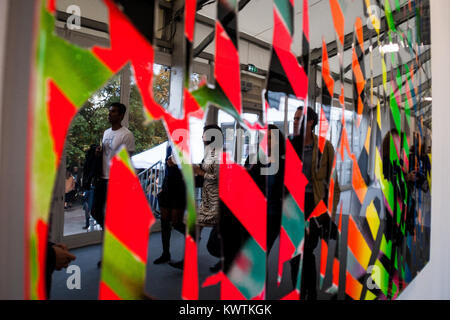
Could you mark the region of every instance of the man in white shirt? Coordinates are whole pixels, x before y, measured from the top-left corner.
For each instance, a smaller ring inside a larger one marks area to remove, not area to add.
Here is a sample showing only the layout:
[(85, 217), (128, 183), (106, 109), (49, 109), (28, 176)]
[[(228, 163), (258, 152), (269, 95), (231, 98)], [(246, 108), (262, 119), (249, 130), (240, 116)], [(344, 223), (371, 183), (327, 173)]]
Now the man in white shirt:
[(115, 102), (110, 105), (108, 119), (112, 127), (106, 130), (105, 130), (102, 141), (102, 146), (97, 148), (96, 153), (98, 157), (102, 156), (102, 172), (101, 176), (97, 181), (95, 185), (94, 196), (94, 201), (91, 215), (103, 229), (104, 227), (104, 213), (109, 176), (110, 166), (110, 161), (122, 146), (124, 145), (131, 156), (135, 149), (135, 142), (134, 137), (131, 131), (121, 125), (123, 119), (126, 112), (126, 106), (121, 103)]

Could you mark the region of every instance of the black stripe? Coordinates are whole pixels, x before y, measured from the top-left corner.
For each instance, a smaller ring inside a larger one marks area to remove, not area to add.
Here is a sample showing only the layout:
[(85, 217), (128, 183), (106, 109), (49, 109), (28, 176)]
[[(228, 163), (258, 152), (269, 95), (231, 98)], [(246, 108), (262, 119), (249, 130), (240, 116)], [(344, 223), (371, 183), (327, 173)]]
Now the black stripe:
[(232, 41), (236, 48), (238, 48), (238, 43), (237, 20), (237, 16), (236, 12), (229, 4), (227, 0), (219, 0), (217, 7), (217, 17), (223, 27)]

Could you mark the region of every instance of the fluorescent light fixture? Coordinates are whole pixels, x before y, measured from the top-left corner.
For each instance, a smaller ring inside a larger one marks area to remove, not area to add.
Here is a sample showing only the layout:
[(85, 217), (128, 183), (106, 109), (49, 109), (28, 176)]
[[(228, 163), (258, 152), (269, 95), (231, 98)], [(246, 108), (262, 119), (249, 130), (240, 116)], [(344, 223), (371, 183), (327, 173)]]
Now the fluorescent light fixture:
[(432, 101), (432, 97), (424, 97), (425, 102), (426, 101), (430, 101), (431, 102)]
[(385, 53), (392, 53), (399, 52), (399, 45), (395, 43), (390, 42), (389, 44), (384, 45), (379, 48), (380, 52)]

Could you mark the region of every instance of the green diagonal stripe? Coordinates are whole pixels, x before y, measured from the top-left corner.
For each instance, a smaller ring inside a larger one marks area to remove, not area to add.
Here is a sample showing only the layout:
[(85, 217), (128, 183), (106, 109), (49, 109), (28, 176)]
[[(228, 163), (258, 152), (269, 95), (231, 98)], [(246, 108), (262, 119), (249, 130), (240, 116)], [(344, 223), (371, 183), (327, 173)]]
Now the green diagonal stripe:
[(101, 278), (121, 299), (128, 300), (133, 300), (142, 299), (142, 296), (144, 289), (146, 265), (142, 262), (128, 249), (108, 230), (106, 230), (104, 240), (104, 251), (102, 263), (102, 269)]
[(401, 117), (400, 112), (394, 93), (391, 88), (390, 101), (390, 106), (393, 118), (395, 125), (396, 128), (399, 133), (401, 132)]
[(80, 106), (114, 74), (89, 50), (83, 49), (70, 43), (54, 34), (55, 18), (43, 9), (41, 24), (42, 22), (42, 27), (40, 33), (39, 51), (45, 54), (37, 61), (44, 64), (44, 77), (51, 77), (71, 101), (78, 107)]

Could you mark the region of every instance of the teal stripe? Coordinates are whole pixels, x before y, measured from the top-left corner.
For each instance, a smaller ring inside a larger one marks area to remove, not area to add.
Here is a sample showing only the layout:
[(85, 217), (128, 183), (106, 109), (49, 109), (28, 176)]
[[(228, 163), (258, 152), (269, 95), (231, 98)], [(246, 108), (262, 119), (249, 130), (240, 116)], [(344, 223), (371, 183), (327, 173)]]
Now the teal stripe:
[[(230, 280), (238, 289), (242, 293), (246, 299), (251, 299), (260, 294), (264, 288), (266, 276), (266, 253), (251, 236), (246, 242), (240, 252), (241, 258), (239, 259), (245, 259), (250, 264), (240, 266), (235, 263), (228, 273)], [(244, 269), (241, 267), (248, 267), (248, 269)]]
[(292, 37), (294, 28), (293, 27), (293, 10), (292, 5), (291, 5), (289, 0), (274, 0), (274, 3), (287, 27)]
[(284, 200), (283, 204), (282, 217), (282, 226), (295, 246), (298, 247), (302, 241), (304, 237), (305, 225), (304, 214), (299, 207), (295, 201), (291, 194), (288, 193)]

